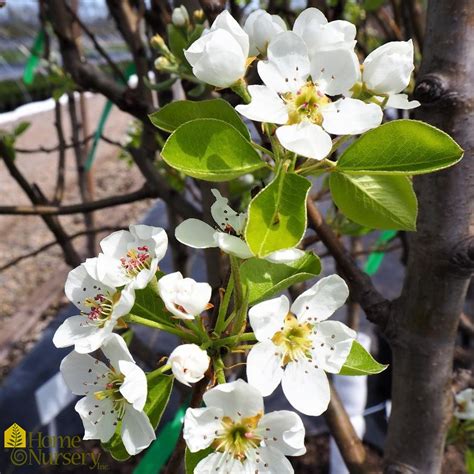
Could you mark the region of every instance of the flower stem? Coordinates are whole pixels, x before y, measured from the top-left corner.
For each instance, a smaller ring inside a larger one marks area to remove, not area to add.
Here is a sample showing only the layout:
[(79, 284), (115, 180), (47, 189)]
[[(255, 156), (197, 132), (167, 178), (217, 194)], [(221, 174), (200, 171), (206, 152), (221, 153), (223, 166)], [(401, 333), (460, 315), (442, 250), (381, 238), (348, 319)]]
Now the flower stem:
[(219, 384), (227, 383), (226, 382), (226, 380), (224, 370), (224, 364), (222, 359), (223, 358), (219, 356), (213, 360), (213, 365), (216, 378)]
[(210, 340), (209, 336), (205, 331), (200, 328), (198, 322), (195, 320), (182, 320), (186, 327), (195, 333), (200, 339), (200, 340), (204, 342)]
[(234, 285), (234, 281), (232, 273), (231, 273), (224, 295), (220, 305), (217, 319), (215, 327), (215, 331), (219, 336), (225, 328), (225, 319), (230, 301), (233, 291)]
[(213, 344), (214, 348), (218, 347), (227, 346), (232, 347), (238, 344), (243, 341), (256, 341), (255, 333), (251, 332), (249, 333), (240, 334), (216, 340)]
[(249, 104), (251, 101), (251, 97), (248, 91), (247, 86), (245, 79), (241, 78), (231, 86), (231, 90), (235, 92), (236, 94), (240, 96), (245, 104)]
[(148, 373), (147, 376), (148, 381), (150, 381), (157, 377), (157, 376), (161, 375), (165, 372), (171, 369), (171, 365), (169, 364), (167, 364), (160, 367), (153, 371)]
[(254, 142), (251, 142), (251, 145), (258, 150), (265, 154), (266, 154), (272, 158), (274, 158), (274, 153), (266, 148)]
[(181, 330), (175, 327), (170, 326), (153, 321), (133, 314), (129, 314), (126, 319), (128, 323), (130, 322), (161, 330), (174, 334), (181, 338), (181, 339), (193, 342), (199, 342), (199, 339), (195, 335)]

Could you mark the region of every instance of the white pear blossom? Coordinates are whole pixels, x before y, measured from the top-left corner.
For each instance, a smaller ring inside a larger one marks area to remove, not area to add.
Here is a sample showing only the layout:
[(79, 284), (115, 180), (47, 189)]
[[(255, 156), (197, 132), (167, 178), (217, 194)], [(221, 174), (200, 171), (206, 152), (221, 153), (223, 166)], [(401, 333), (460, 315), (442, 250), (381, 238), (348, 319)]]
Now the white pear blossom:
[(455, 395), (455, 403), (454, 416), (459, 419), (464, 420), (474, 420), (474, 391), (471, 387), (462, 391)]
[[(112, 332), (120, 317), (128, 314), (134, 304), (135, 296), (133, 289), (127, 288), (119, 290), (91, 277), (86, 268), (86, 264), (82, 264), (69, 272), (65, 287), (65, 293), (68, 299), (80, 310), (80, 314), (66, 319), (57, 330), (53, 338), (53, 343), (59, 348), (74, 345), (77, 352), (82, 353), (87, 353), (97, 350), (103, 342)], [(88, 267), (96, 273), (95, 268), (98, 262), (98, 258), (88, 259)]]
[(276, 131), (277, 138), (285, 148), (300, 155), (318, 160), (325, 158), (332, 150), (332, 141), (329, 134), (341, 134), (346, 135), (359, 134), (380, 125), (384, 114), (378, 105), (351, 98), (343, 98), (332, 102), (328, 95), (339, 95), (350, 89), (359, 78), (359, 66), (357, 58), (351, 50), (343, 48), (320, 52), (310, 61), (305, 43), (295, 32), (283, 32), (272, 40), (268, 48), (268, 60), (258, 62), (258, 72), (265, 85), (252, 85), (248, 87), (252, 100), (248, 105), (237, 105), (236, 110), (249, 119), (281, 125)]
[[(175, 235), (177, 240), (184, 244), (193, 248), (201, 249), (218, 247), (224, 252), (243, 259), (252, 258), (253, 254), (249, 248), (243, 237), (244, 230), (247, 218), (246, 213), (238, 213), (231, 208), (228, 204), (228, 199), (222, 196), (216, 188), (211, 190), (216, 199), (211, 208), (211, 214), (216, 224), (217, 230), (212, 227), (208, 224), (200, 220), (192, 218), (184, 221), (176, 228)], [(273, 252), (264, 258), (274, 263), (287, 263), (301, 258), (305, 253), (301, 250), (292, 248)]]
[(249, 50), (249, 36), (226, 9), (217, 16), (210, 29), (206, 32), (184, 52), (186, 58), (192, 67), (194, 75), (202, 81), (220, 88), (228, 87), (232, 85), (245, 75)]
[(326, 372), (337, 374), (344, 364), (351, 349), (356, 333), (341, 322), (335, 321), (326, 321), (336, 310), (343, 305), (348, 296), (348, 289), (343, 279), (335, 274), (322, 279), (311, 288), (300, 295), (290, 307), (288, 299), (284, 296), (259, 303), (249, 311), (249, 321), (259, 342), (250, 350), (247, 360), (247, 376), (249, 383), (259, 389), (263, 396), (270, 395), (281, 382), (284, 394), (292, 406), (304, 414), (316, 416), (325, 411), (330, 399), (330, 389)]
[(90, 258), (84, 263), (91, 276), (107, 285), (117, 287), (126, 285), (134, 289), (144, 289), (154, 277), (158, 269), (159, 261), (163, 258), (167, 250), (168, 240), (166, 232), (162, 228), (145, 225), (130, 225), (129, 231), (116, 231), (105, 238), (99, 243), (102, 250), (97, 259), (97, 264), (89, 265)]
[(109, 441), (114, 434), (120, 422), (122, 440), (127, 451), (131, 455), (135, 455), (150, 445), (155, 438), (155, 432), (145, 412), (143, 411), (147, 396), (147, 382), (145, 374), (135, 363), (123, 339), (116, 334), (112, 334), (105, 342), (101, 349), (109, 361), (108, 365), (86, 354), (80, 354), (74, 351), (65, 357), (61, 363), (60, 370), (66, 383), (73, 393), (77, 395), (85, 395), (75, 405), (76, 410), (82, 418), (85, 432), (84, 439), (98, 439), (103, 442)]
[(176, 318), (186, 320), (191, 320), (210, 307), (209, 302), (211, 297), (212, 289), (208, 283), (199, 283), (191, 278), (184, 278), (180, 272), (176, 272), (164, 276), (158, 280), (158, 291), (166, 307)]
[(285, 456), (299, 456), (306, 452), (304, 445), (305, 430), (301, 419), (296, 413), (285, 410), (264, 414), (264, 406), (262, 397), (258, 391), (240, 379), (233, 382), (219, 385), (204, 394), (205, 408), (187, 409), (185, 417), (183, 435), (189, 450), (194, 453), (211, 446), (216, 450), (198, 463), (194, 471), (195, 474), (235, 474), (239, 473), (280, 474), (290, 474), (294, 472), (292, 466)]
[(172, 16), (172, 24), (178, 27), (183, 27), (189, 24), (189, 15), (187, 10), (185, 6), (184, 5), (180, 5), (180, 6), (173, 9)]
[(301, 12), (296, 19), (293, 27), (293, 31), (304, 40), (308, 48), (310, 57), (322, 51), (332, 50), (341, 48), (353, 51), (356, 43), (356, 29), (355, 25), (347, 21), (339, 20), (328, 22), (324, 14), (316, 8), (308, 8)]
[(244, 29), (249, 36), (250, 42), (250, 56), (266, 55), (268, 45), (275, 36), (280, 33), (287, 30), (286, 24), (282, 18), (277, 15), (272, 15), (261, 9), (259, 9), (252, 12), (248, 17), (244, 25)]
[(367, 56), (363, 64), (362, 79), (367, 89), (375, 95), (381, 95), (388, 96), (388, 100), (385, 106), (402, 109), (413, 109), (421, 104), (417, 101), (409, 101), (407, 95), (401, 93), (409, 84), (412, 73), (414, 69), (414, 51), (412, 39), (408, 41), (396, 41), (387, 43), (376, 49)]
[(175, 377), (182, 383), (188, 386), (192, 383), (196, 383), (203, 378), (205, 373), (209, 367), (210, 359), (206, 351), (195, 344), (182, 344), (173, 350), (169, 357), (168, 362)]

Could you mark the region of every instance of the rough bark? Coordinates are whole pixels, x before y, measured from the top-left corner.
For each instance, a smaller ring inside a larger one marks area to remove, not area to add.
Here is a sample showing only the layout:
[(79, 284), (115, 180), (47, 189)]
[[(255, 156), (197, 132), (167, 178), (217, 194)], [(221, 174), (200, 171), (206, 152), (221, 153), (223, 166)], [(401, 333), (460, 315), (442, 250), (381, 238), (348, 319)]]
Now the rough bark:
[(395, 302), (388, 327), (388, 333), (393, 353), (393, 377), (392, 410), (386, 446), (386, 473), (420, 473), (435, 474), (440, 472), (446, 431), (451, 416), (452, 396), (451, 392), (453, 352), (457, 326), (474, 265), (473, 211), (474, 203), (474, 137), (472, 133), (474, 125), (474, 97), (472, 86), (474, 79), (474, 3), (470, 0), (431, 0), (429, 4), (423, 61), (415, 94), (423, 104), (415, 117), (443, 129), (456, 139), (466, 152), (461, 164), (445, 171), (415, 178), (415, 188), (419, 201), (418, 233), (412, 235), (406, 277), (401, 297)]

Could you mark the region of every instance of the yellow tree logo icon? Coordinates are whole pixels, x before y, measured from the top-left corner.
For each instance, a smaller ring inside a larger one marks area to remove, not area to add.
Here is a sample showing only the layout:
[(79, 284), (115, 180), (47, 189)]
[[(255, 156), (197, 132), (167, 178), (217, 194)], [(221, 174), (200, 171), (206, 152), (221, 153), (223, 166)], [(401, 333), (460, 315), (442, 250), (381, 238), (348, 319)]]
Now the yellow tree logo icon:
[(26, 448), (26, 431), (22, 427), (15, 423), (14, 422), (11, 426), (4, 431), (4, 448)]

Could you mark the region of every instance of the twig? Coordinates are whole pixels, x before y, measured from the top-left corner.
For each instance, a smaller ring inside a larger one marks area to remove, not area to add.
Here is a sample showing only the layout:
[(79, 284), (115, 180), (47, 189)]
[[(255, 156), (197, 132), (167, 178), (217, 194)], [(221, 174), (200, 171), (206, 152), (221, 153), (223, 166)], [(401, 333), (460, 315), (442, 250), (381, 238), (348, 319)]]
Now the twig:
[(331, 434), (334, 438), (344, 460), (349, 470), (353, 474), (364, 474), (369, 472), (366, 465), (366, 454), (365, 449), (353, 426), (345, 409), (335, 389), (331, 383), (331, 396), (328, 408), (324, 415), (325, 420), (329, 428)]
[(374, 286), (371, 280), (357, 265), (354, 259), (340, 241), (322, 217), (314, 203), (308, 199), (307, 205), (309, 225), (313, 228), (334, 258), (350, 288), (352, 297), (359, 303), (366, 313), (369, 320), (377, 324), (383, 329), (387, 323), (390, 306), (390, 302), (379, 293)]
[(64, 194), (65, 176), (65, 170), (66, 146), (62, 121), (62, 112), (61, 105), (57, 99), (55, 102), (55, 126), (57, 133), (59, 143), (58, 148), (59, 153), (56, 184), (53, 202), (58, 205), (62, 200)]
[[(15, 258), (6, 264), (0, 267), (0, 272), (4, 271), (9, 268), (14, 266), (20, 262), (26, 259), (33, 257), (58, 244), (56, 240), (48, 243), (32, 251)], [(68, 236), (68, 240), (72, 240), (78, 237), (90, 234), (92, 233), (95, 234), (103, 232), (111, 232), (124, 229), (124, 227), (118, 226), (106, 226), (82, 231), (76, 233)]]
[(39, 215), (43, 216), (62, 215), (91, 212), (96, 210), (125, 204), (148, 198), (153, 198), (158, 196), (158, 194), (145, 185), (143, 188), (128, 194), (114, 196), (95, 201), (84, 203), (63, 206), (43, 205), (36, 205), (31, 207), (25, 206), (0, 206), (0, 214), (19, 215)]

